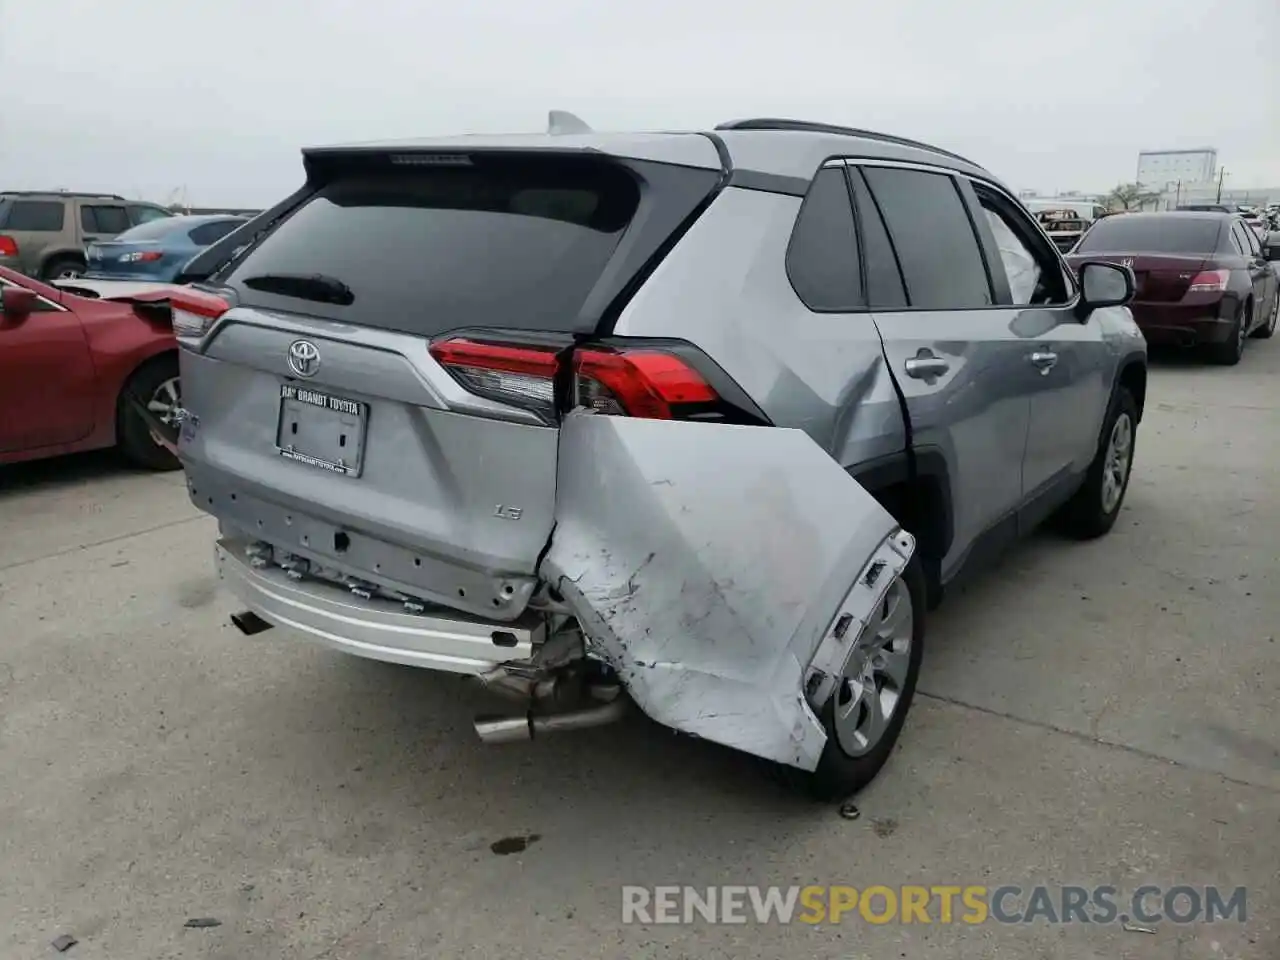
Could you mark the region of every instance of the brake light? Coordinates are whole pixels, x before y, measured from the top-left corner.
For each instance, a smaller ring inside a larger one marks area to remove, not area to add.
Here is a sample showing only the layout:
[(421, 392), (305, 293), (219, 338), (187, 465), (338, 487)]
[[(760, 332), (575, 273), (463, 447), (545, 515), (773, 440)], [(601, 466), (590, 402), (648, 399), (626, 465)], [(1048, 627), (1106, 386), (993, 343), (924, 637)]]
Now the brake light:
[(1221, 292), (1227, 289), (1230, 274), (1229, 270), (1211, 270), (1200, 272), (1193, 278), (1188, 288), (1188, 292)]
[(207, 332), (215, 320), (231, 307), (223, 298), (201, 291), (188, 288), (175, 292), (170, 298), (173, 328), (176, 338), (198, 339)]
[(17, 257), (19, 253), (17, 242), (12, 237), (4, 235), (0, 235), (0, 256), (13, 257)]
[[(589, 346), (575, 351), (575, 402), (604, 414), (656, 419), (676, 419), (675, 408), (687, 404), (713, 403), (720, 399), (715, 391), (693, 367), (674, 354), (650, 348), (629, 350)], [(549, 422), (554, 420), (554, 379), (559, 351), (553, 348), (518, 346), (454, 339), (432, 344), (430, 353), (470, 393), (535, 411)]]
[(120, 258), (120, 262), (126, 263), (153, 262), (160, 260), (164, 254), (160, 251), (140, 251), (123, 254)]

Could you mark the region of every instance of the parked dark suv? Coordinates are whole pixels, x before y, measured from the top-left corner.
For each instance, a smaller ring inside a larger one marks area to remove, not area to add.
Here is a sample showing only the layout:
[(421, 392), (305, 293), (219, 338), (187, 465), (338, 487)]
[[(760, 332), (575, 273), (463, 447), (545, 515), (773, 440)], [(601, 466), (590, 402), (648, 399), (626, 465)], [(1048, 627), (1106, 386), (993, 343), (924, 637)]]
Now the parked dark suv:
[(0, 193), (0, 265), (46, 281), (79, 277), (85, 270), (85, 247), (89, 242), (109, 239), (139, 224), (174, 215), (171, 211), (157, 204), (125, 200), (122, 196), (86, 193), (25, 191)]

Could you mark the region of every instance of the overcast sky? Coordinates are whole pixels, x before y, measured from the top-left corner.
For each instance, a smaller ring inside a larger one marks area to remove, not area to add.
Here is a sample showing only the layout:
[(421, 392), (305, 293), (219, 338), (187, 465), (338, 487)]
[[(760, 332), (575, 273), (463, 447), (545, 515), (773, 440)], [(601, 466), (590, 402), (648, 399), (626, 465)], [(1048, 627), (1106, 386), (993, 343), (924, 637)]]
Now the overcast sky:
[(99, 189), (168, 202), (183, 189), (191, 205), (266, 205), (300, 183), (303, 145), (400, 136), (543, 129), (548, 108), (570, 109), (598, 129), (704, 127), (738, 116), (780, 115), (863, 126), (928, 140), (970, 156), (1017, 188), (1104, 190), (1135, 175), (1138, 149), (1216, 146), (1230, 187), (1280, 186), (1280, 0), (791, 0), (456, 0), (0, 0), (0, 189), (47, 188)]

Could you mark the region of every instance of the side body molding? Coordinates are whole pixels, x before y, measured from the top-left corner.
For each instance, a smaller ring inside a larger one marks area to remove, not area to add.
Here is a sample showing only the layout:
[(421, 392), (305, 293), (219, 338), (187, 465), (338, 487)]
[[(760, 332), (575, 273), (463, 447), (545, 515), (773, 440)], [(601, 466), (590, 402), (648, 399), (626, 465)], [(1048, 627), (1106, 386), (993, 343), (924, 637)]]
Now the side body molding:
[[(817, 765), (827, 735), (805, 698), (806, 671), (838, 616), (853, 614), (840, 633), (851, 644), (887, 587), (907, 563), (915, 546), (880, 505), (803, 432), (795, 429), (636, 419), (575, 412), (566, 416), (561, 429), (556, 498), (556, 527), (539, 572), (575, 609), (595, 655), (615, 668), (639, 707), (660, 724), (759, 756), (810, 771)], [(877, 576), (876, 590), (854, 590), (873, 563), (877, 575), (885, 572), (885, 556), (894, 576)]]

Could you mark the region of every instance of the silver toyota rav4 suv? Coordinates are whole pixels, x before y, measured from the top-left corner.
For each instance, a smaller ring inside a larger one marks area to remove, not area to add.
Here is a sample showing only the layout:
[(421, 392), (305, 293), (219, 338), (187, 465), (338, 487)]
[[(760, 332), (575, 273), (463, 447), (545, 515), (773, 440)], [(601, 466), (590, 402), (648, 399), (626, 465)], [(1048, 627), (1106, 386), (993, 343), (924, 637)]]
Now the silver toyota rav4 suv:
[(218, 518), (217, 568), (243, 610), (232, 618), (246, 634), (276, 626), (357, 656), (473, 676), (513, 702), (509, 714), (476, 719), (484, 740), (511, 740), (613, 720), (632, 702), (656, 722), (775, 762), (824, 798), (857, 790), (878, 772), (902, 729), (921, 665), (925, 611), (959, 575), (1050, 516), (1075, 537), (1098, 537), (1113, 525), (1125, 492), (1146, 390), (1146, 346), (1127, 309), (1135, 281), (1126, 267), (1087, 262), (1076, 276), (1016, 198), (984, 169), (947, 151), (879, 133), (793, 121), (751, 119), (700, 132), (608, 134), (586, 130), (306, 149), (304, 187), (197, 258), (172, 302), (186, 404), (178, 444), (194, 504)]

